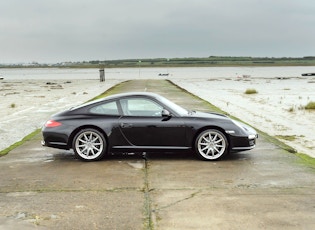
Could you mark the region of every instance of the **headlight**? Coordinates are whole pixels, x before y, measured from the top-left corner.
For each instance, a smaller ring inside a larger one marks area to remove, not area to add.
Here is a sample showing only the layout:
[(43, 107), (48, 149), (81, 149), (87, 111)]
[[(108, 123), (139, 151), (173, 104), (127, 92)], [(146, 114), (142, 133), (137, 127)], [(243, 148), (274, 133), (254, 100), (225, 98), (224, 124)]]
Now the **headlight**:
[(233, 123), (241, 129), (245, 131), (248, 131), (244, 125), (244, 124), (241, 123), (232, 119), (231, 119)]
[(238, 121), (232, 120), (233, 123), (246, 132), (249, 133), (254, 136), (255, 139), (257, 136), (257, 132), (251, 127), (245, 124)]
[(249, 140), (254, 139), (256, 138), (256, 135), (254, 134), (250, 134), (249, 136), (248, 134), (248, 139), (251, 139)]

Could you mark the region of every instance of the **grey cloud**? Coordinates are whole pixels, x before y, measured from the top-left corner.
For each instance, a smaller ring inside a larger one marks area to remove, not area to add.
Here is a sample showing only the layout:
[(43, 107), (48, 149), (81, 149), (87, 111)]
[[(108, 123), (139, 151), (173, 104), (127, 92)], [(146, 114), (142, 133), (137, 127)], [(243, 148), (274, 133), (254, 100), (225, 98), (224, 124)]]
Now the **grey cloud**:
[(0, 1), (0, 47), (1, 53), (0, 62), (38, 61), (42, 62), (75, 61), (101, 59), (136, 58), (153, 57), (182, 57), (219, 55), (258, 56), (304, 56), (315, 55), (315, 31), (313, 27), (315, 23), (315, 2), (304, 0), (297, 1), (293, 0), (197, 0), (193, 1), (179, 0), (94, 0), (90, 1), (76, 0), (49, 0), (45, 1), (37, 0), (20, 1), (16, 0)]

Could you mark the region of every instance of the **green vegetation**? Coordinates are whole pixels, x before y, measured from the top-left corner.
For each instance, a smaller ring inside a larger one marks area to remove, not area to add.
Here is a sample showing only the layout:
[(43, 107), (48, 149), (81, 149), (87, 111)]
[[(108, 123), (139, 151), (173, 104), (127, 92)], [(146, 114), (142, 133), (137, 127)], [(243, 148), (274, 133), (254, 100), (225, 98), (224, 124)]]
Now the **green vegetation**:
[(10, 65), (0, 64), (0, 69), (1, 67), (10, 68), (21, 68), (23, 67), (28, 68), (41, 67), (80, 68), (113, 68), (132, 67), (136, 68), (149, 67), (204, 67), (227, 66), (315, 66), (315, 56), (301, 57), (293, 58), (295, 57), (283, 57), (279, 58), (271, 57), (244, 57), (222, 56), (210, 56), (208, 57), (167, 58), (134, 59), (106, 60), (98, 60), (75, 62), (62, 62), (54, 64), (40, 64), (36, 62), (27, 65), (23, 64), (18, 64)]
[(276, 136), (271, 136), (268, 134), (260, 130), (255, 127), (254, 127), (259, 134), (261, 136), (262, 136), (268, 141), (274, 144), (284, 150), (290, 153), (292, 153), (296, 154), (297, 152), (294, 148), (286, 144), (278, 138), (274, 137)]
[(315, 102), (311, 101), (313, 102), (309, 102), (305, 107), (305, 109), (310, 110), (315, 110)]
[(247, 89), (245, 92), (245, 94), (257, 94), (258, 92), (254, 89)]
[(10, 108), (15, 108), (16, 106), (15, 102), (14, 104), (13, 102), (10, 106)]
[(276, 135), (278, 136), (274, 136), (277, 138), (289, 141), (293, 141), (296, 140), (296, 136), (294, 135)]
[(0, 152), (0, 156), (6, 155), (8, 153), (12, 150), (21, 145), (27, 141), (31, 140), (32, 139), (37, 135), (40, 133), (41, 129), (38, 129), (36, 130), (25, 137), (20, 141), (17, 142), (5, 149), (1, 151)]
[(295, 111), (294, 107), (290, 107), (288, 110), (288, 112), (294, 112)]
[(296, 153), (297, 156), (301, 159), (301, 163), (305, 164), (313, 168), (315, 168), (315, 158), (313, 158), (303, 153)]

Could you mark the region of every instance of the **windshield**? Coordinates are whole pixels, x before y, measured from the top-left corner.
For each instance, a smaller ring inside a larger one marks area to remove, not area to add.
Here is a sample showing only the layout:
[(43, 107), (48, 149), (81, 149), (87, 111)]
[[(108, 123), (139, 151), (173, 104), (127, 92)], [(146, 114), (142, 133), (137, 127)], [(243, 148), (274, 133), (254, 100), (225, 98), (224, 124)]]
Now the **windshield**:
[(183, 116), (188, 114), (188, 111), (180, 106), (169, 100), (163, 97), (160, 97), (160, 101), (170, 108), (175, 111), (178, 115)]

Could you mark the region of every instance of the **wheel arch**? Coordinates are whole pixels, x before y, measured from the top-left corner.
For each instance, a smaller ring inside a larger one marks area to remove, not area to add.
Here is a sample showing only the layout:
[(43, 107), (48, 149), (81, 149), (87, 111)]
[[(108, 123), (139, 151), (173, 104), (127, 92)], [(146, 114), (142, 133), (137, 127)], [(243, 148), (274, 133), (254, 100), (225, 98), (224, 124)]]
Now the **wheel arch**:
[(201, 128), (196, 132), (194, 136), (191, 144), (192, 148), (193, 149), (194, 149), (197, 137), (199, 136), (199, 134), (208, 129), (215, 129), (220, 131), (226, 138), (228, 142), (228, 149), (230, 152), (230, 146), (231, 146), (229, 134), (228, 136), (224, 129), (218, 126), (211, 125), (209, 126), (205, 126)]
[(108, 137), (106, 133), (105, 134), (104, 130), (97, 126), (93, 125), (84, 125), (79, 127), (78, 127), (73, 131), (69, 137), (68, 141), (68, 145), (71, 149), (72, 147), (72, 145), (74, 138), (78, 132), (79, 132), (84, 129), (94, 129), (100, 132), (104, 137), (107, 143), (106, 146), (107, 149), (105, 150), (108, 150)]

